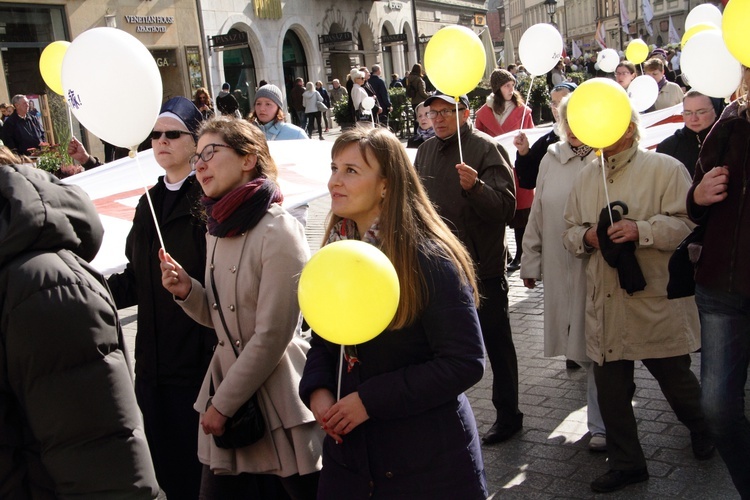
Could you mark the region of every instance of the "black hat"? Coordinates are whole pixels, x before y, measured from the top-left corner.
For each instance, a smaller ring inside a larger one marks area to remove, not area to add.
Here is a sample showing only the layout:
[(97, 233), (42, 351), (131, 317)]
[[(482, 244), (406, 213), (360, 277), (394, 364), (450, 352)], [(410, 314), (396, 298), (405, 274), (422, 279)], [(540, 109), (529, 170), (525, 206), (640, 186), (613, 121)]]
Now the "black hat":
[[(451, 104), (455, 104), (456, 100), (455, 97), (451, 96), (438, 92), (425, 100), (424, 103), (425, 106), (431, 106), (429, 105), (437, 99), (442, 100)], [(459, 101), (468, 109), (470, 105), (467, 95), (463, 95), (459, 96)]]
[(183, 122), (186, 128), (195, 136), (201, 124), (203, 118), (201, 113), (191, 101), (181, 96), (176, 96), (164, 103), (160, 111), (160, 117), (165, 116), (178, 119)]

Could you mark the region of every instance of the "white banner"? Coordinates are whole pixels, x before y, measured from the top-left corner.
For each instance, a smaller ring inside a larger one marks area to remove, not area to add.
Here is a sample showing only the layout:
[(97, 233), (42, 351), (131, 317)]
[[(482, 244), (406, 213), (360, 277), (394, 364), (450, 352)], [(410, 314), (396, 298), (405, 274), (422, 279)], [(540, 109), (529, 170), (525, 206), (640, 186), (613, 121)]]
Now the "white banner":
[(653, 30), (651, 26), (651, 22), (654, 16), (651, 4), (650, 4), (649, 0), (642, 0), (643, 15), (645, 27), (650, 36), (653, 36)]
[(622, 31), (627, 35), (629, 35), (629, 25), (630, 23), (626, 4), (626, 0), (620, 0), (619, 4), (620, 8), (620, 19)]

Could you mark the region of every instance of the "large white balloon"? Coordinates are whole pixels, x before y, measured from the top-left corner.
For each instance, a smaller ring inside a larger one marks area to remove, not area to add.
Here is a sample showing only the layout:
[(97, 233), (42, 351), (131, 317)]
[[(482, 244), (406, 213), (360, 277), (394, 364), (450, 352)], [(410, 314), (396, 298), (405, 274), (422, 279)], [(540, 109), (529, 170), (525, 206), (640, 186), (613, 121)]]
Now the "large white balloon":
[(549, 24), (541, 23), (532, 26), (525, 31), (522, 36), (518, 47), (519, 58), (527, 71), (533, 76), (537, 76), (545, 74), (554, 68), (562, 56), (563, 46), (562, 36), (556, 28)]
[(688, 40), (683, 49), (680, 63), (682, 71), (688, 78), (693, 89), (711, 97), (722, 98), (729, 97), (740, 85), (743, 75), (741, 63), (735, 59), (726, 47), (720, 30), (708, 30), (697, 33)]
[(607, 73), (611, 73), (615, 72), (616, 68), (620, 61), (620, 58), (616, 50), (612, 49), (604, 49), (598, 54), (597, 59), (601, 70)]
[(699, 23), (707, 23), (715, 25), (717, 28), (721, 29), (722, 25), (722, 13), (716, 6), (710, 3), (705, 3), (697, 6), (690, 11), (686, 18), (684, 28), (684, 32), (686, 32)]
[(140, 144), (150, 133), (158, 116), (163, 96), (161, 76), (153, 56), (139, 40), (124, 31), (113, 28), (100, 27), (89, 30), (81, 34), (70, 45), (62, 62), (62, 80), (64, 95), (74, 114), (81, 124), (100, 139), (120, 147), (132, 148)]
[(642, 75), (635, 78), (628, 86), (627, 91), (631, 104), (636, 111), (641, 112), (645, 111), (653, 105), (657, 99), (659, 90), (658, 85), (655, 79), (648, 75)]

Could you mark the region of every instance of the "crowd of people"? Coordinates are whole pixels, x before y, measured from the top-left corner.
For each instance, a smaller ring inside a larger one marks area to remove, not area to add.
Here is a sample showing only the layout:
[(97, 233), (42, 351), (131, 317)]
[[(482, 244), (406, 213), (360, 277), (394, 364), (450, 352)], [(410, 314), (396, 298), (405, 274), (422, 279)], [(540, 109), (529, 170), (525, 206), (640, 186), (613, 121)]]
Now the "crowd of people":
[[(668, 67), (657, 52), (643, 66), (660, 87), (656, 108), (682, 103), (685, 125), (651, 152), (641, 148), (640, 114), (633, 110), (624, 135), (597, 154), (577, 137), (568, 123), (568, 101), (578, 86), (565, 77), (565, 60), (555, 67), (550, 90), (554, 127), (531, 145), (524, 131), (535, 127), (531, 111), (517, 90), (517, 66), (492, 71), (490, 97), (471, 119), (470, 99), (432, 92), (418, 63), (402, 81), (394, 74), (387, 86), (379, 66), (352, 68), (344, 85), (335, 79), (329, 93), (320, 82), (295, 81), (285, 105), (281, 88), (262, 81), (246, 111), (227, 83), (214, 101), (204, 87), (191, 99), (176, 97), (165, 102), (147, 141), (165, 175), (139, 200), (126, 245), (127, 268), (105, 279), (90, 267), (103, 233), (93, 205), (79, 189), (23, 164), (21, 155), (45, 140), (25, 96), (14, 96), (0, 151), (0, 367), (0, 497), (15, 498), (56, 495), (98, 498), (154, 498), (161, 488), (170, 499), (312, 499), (345, 498), (484, 499), (488, 493), (477, 425), (465, 392), (483, 377), (486, 356), (491, 366), (494, 422), (481, 439), (487, 446), (509, 440), (524, 428), (524, 415), (519, 404), (518, 362), (510, 323), (507, 273), (518, 271), (526, 288), (544, 285), (544, 356), (565, 356), (568, 368), (587, 370), (589, 450), (607, 454), (609, 471), (591, 482), (593, 492), (609, 493), (650, 478), (633, 411), (634, 362), (641, 361), (656, 380), (679, 421), (687, 427), (695, 459), (708, 460), (718, 449), (742, 498), (750, 498), (750, 425), (744, 413), (744, 389), (750, 357), (750, 279), (747, 187), (750, 177), (749, 69), (745, 68), (744, 86), (725, 110), (710, 97), (668, 81)], [(345, 100), (357, 125), (338, 136), (331, 151), (330, 210), (323, 245), (353, 238), (378, 247), (393, 263), (401, 288), (397, 312), (388, 327), (371, 341), (343, 348), (306, 329), (297, 300), (297, 279), (310, 256), (305, 237), (307, 206), (286, 210), (269, 141), (307, 139), (330, 128), (325, 111)], [(695, 297), (667, 298), (670, 256), (698, 224), (705, 233), (695, 272)], [(417, 149), (413, 165), (403, 144), (388, 129), (388, 86), (403, 86), (416, 114), (415, 132), (408, 145)], [(134, 384), (131, 378), (116, 309), (138, 305)], [(225, 438), (251, 403), (263, 423), (262, 436), (233, 446)], [(86, 169), (102, 164), (73, 138), (67, 151)], [(637, 73), (633, 65), (622, 61), (612, 77), (626, 89)], [(493, 137), (515, 131), (515, 162)], [(701, 380), (691, 372), (691, 353), (701, 350)], [(509, 256), (505, 225), (515, 231), (516, 255)], [(23, 342), (31, 333), (39, 342)]]

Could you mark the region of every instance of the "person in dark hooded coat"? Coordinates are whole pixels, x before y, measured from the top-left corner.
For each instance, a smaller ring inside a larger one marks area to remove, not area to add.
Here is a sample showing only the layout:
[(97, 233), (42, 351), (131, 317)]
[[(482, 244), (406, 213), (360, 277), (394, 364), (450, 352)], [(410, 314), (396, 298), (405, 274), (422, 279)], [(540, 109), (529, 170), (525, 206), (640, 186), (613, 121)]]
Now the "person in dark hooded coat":
[(102, 276), (89, 265), (101, 246), (103, 227), (91, 201), (79, 187), (63, 184), (50, 174), (27, 165), (0, 165), (0, 498), (7, 500), (72, 498), (83, 499), (155, 499), (159, 491), (136, 400), (128, 360), (116, 308)]

